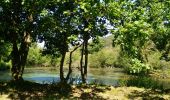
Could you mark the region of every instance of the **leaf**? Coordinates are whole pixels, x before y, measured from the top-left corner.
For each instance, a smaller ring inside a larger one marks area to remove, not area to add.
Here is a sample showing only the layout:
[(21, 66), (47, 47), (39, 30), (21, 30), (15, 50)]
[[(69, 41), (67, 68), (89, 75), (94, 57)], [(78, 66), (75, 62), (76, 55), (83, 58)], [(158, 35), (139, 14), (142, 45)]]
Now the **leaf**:
[(46, 16), (48, 13), (49, 12), (45, 9), (41, 11), (43, 12), (40, 13), (41, 16)]
[(70, 15), (70, 11), (68, 10), (66, 11), (64, 11), (63, 14), (68, 15)]
[(89, 31), (89, 28), (85, 28), (84, 31)]

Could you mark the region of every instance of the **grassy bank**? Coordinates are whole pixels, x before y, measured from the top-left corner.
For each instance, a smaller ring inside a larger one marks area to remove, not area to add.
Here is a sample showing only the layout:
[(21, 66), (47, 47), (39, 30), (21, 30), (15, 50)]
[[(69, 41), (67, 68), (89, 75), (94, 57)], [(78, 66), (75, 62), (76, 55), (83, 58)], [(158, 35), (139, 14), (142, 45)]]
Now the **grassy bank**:
[(6, 99), (4, 100), (10, 99), (8, 100), (15, 99), (23, 99), (21, 100), (30, 99), (38, 99), (42, 100), (47, 99), (47, 100), (54, 99), (91, 99), (110, 100), (114, 100), (112, 99), (121, 100), (126, 100), (133, 99), (144, 100), (142, 99), (148, 100), (153, 99), (162, 100), (166, 100), (170, 99), (170, 92), (168, 91), (164, 91), (148, 89), (135, 87), (115, 87), (111, 86), (95, 85), (76, 85), (56, 84), (39, 84), (26, 81), (25, 81), (21, 83), (17, 83), (10, 81), (12, 82), (5, 83), (1, 82), (0, 85), (0, 99)]

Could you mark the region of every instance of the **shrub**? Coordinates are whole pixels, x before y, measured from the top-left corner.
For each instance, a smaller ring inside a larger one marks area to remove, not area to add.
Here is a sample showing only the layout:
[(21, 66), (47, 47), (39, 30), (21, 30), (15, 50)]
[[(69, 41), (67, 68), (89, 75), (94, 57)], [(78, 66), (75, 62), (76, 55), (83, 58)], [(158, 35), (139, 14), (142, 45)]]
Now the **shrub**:
[(128, 72), (130, 72), (132, 74), (145, 74), (151, 69), (149, 65), (141, 62), (141, 61), (135, 58), (133, 59), (131, 59), (130, 64), (131, 62), (131, 66), (128, 67)]
[(94, 67), (113, 67), (117, 61), (118, 54), (119, 54), (116, 47), (115, 49), (112, 48), (106, 48), (104, 49), (103, 49), (100, 51), (90, 55), (90, 57), (89, 64), (90, 62), (89, 66)]
[(169, 66), (170, 62), (168, 62), (164, 60), (160, 60), (161, 54), (160, 52), (156, 51), (155, 52), (151, 52), (148, 56), (148, 64), (150, 64), (152, 68), (157, 70), (158, 69), (162, 69), (164, 67)]
[(0, 64), (0, 70), (6, 70), (10, 69), (11, 64), (12, 63), (8, 62), (1, 61)]
[(116, 65), (121, 67), (124, 68), (125, 71), (130, 74), (138, 74), (142, 75), (143, 73), (143, 75), (148, 74), (148, 72), (153, 68), (147, 63), (145, 63), (136, 58), (132, 58), (126, 55), (124, 55), (121, 51), (120, 54), (116, 63)]
[(131, 77), (130, 79), (124, 80), (120, 80), (119, 83), (120, 86), (132, 86), (141, 87), (153, 89), (158, 89), (163, 90), (164, 89), (163, 84), (159, 81), (150, 77), (147, 77), (139, 76), (137, 77)]
[(27, 66), (36, 66), (34, 65), (43, 66), (47, 66), (45, 67), (49, 66), (57, 64), (55, 63), (58, 62), (57, 58), (52, 58), (51, 56), (47, 55), (42, 55), (41, 52), (41, 48), (38, 48), (34, 43), (33, 46), (30, 48), (27, 59)]

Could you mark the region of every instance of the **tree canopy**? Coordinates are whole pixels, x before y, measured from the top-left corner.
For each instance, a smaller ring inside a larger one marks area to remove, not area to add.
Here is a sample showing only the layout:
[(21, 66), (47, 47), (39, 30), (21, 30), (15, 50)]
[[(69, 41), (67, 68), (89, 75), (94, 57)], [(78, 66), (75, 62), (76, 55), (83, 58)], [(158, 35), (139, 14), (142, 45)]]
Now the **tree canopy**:
[(89, 55), (89, 43), (92, 39), (92, 44), (99, 46), (95, 51), (100, 51), (100, 46), (96, 43), (99, 43), (99, 37), (102, 37), (108, 34), (112, 34), (114, 37), (113, 42), (113, 46), (119, 45), (124, 56), (128, 56), (131, 60), (129, 61), (131, 65), (130, 72), (132, 73), (136, 73), (144, 71), (147, 71), (152, 67), (147, 64), (147, 56), (143, 52), (148, 46), (153, 43), (157, 50), (159, 50), (163, 55), (159, 58), (168, 61), (170, 60), (168, 56), (170, 48), (170, 2), (167, 0), (150, 0), (152, 1), (144, 0), (77, 0), (50, 0), (52, 1), (44, 0), (0, 0), (0, 5), (0, 60), (2, 57), (1, 55), (6, 55), (5, 52), (7, 47), (12, 49), (11, 53), (12, 69), (11, 67), (12, 75), (15, 80), (22, 80), (23, 73), (27, 59), (27, 57), (31, 43), (36, 42), (40, 42), (44, 41), (45, 43), (42, 53), (46, 55), (46, 54), (50, 54), (54, 57), (60, 57), (60, 77), (61, 81), (67, 81), (68, 77), (64, 77), (64, 70), (63, 68), (67, 51), (70, 52), (70, 62), (69, 67), (68, 78), (72, 71), (71, 67), (72, 57), (72, 53), (80, 47), (81, 54), (80, 55), (80, 70), (82, 78), (82, 82), (85, 83), (87, 76), (88, 61)]

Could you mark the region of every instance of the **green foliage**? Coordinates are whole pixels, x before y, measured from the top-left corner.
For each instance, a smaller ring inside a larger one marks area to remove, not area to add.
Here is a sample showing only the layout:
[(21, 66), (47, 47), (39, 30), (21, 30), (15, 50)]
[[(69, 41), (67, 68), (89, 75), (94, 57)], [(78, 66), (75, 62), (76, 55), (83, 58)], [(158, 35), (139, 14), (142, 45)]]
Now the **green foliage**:
[[(36, 41), (38, 35), (38, 40), (44, 40), (45, 42), (44, 54), (51, 54), (49, 55), (41, 55), (42, 50), (34, 45), (30, 49), (27, 59), (27, 65), (32, 66), (32, 65), (53, 66), (59, 64), (59, 58), (55, 58), (61, 55), (66, 55), (64, 54), (70, 50), (69, 45), (73, 46), (78, 45), (77, 41), (86, 42), (86, 48), (88, 44), (87, 41), (92, 38), (92, 42), (89, 47), (89, 52), (85, 52), (85, 55), (91, 54), (90, 57), (90, 66), (94, 67), (98, 67), (117, 66), (125, 68), (129, 73), (135, 74), (142, 73), (146, 73), (153, 68), (154, 69), (160, 69), (164, 66), (168, 66), (169, 55), (170, 45), (170, 3), (168, 0), (153, 0), (149, 2), (148, 0), (76, 0), (54, 0), (50, 1), (46, 0), (37, 0), (39, 1), (31, 0), (19, 0), (15, 2), (14, 0), (1, 0), (0, 3), (0, 57), (1, 64), (0, 67), (2, 68), (6, 66), (5, 61), (7, 61), (11, 58), (9, 57), (12, 47), (8, 42), (12, 43), (13, 47), (16, 53), (13, 59), (13, 65), (15, 62), (18, 68), (22, 62), (23, 55), (25, 55), (28, 49), (30, 41), (24, 41), (30, 38), (35, 41)], [(113, 49), (109, 46), (110, 42), (105, 43), (101, 40), (98, 39), (98, 35), (102, 37), (108, 33), (108, 32), (112, 32), (113, 36), (113, 45), (117, 47)], [(158, 50), (149, 50), (153, 52), (146, 52), (147, 43), (151, 41), (156, 45), (153, 48)], [(79, 58), (80, 53), (76, 52), (73, 57), (73, 62), (79, 63), (80, 56)], [(111, 31), (106, 28), (110, 26), (114, 27)], [(69, 57), (67, 54), (66, 61), (66, 65), (67, 64)], [(121, 50), (117, 49), (119, 46)], [(166, 64), (163, 60), (167, 61)], [(22, 44), (27, 44), (25, 46)], [(147, 58), (149, 60), (144, 60)], [(87, 49), (84, 51), (88, 51)], [(147, 57), (143, 57), (146, 55)], [(121, 52), (122, 54), (118, 53)]]
[(41, 51), (42, 53), (42, 48), (37, 47), (36, 44), (33, 44), (33, 45), (30, 49), (27, 60), (27, 66), (38, 66), (36, 67), (42, 66), (46, 66), (44, 67), (55, 65), (56, 67), (58, 62), (59, 63), (58, 59), (56, 58), (52, 58), (52, 56), (46, 55), (42, 55)]
[(1, 71), (7, 70), (11, 68), (11, 63), (9, 62), (0, 61), (0, 71), (3, 70)]
[(161, 53), (158, 51), (153, 51), (149, 53), (148, 58), (148, 64), (151, 65), (152, 69), (162, 69), (162, 66), (163, 62), (162, 64), (160, 59)]
[(5, 42), (5, 41), (0, 38), (0, 70), (6, 70), (10, 68), (11, 66), (10, 59), (11, 45), (10, 44)]
[(124, 69), (125, 71), (129, 65), (130, 67), (129, 61), (130, 61), (129, 57), (125, 56), (121, 51), (120, 49), (118, 54), (117, 52), (118, 57), (117, 58), (117, 62), (116, 60), (115, 65), (119, 67)]
[(156, 80), (157, 79), (153, 79), (149, 77), (138, 76), (140, 77), (133, 77), (127, 80), (120, 80), (120, 86), (133, 86), (147, 88), (154, 89), (158, 89), (163, 90), (164, 88), (163, 89), (163, 84), (160, 84), (162, 83)]
[(9, 61), (10, 59), (9, 55), (10, 56), (11, 49), (11, 45), (10, 44), (5, 42), (5, 41), (0, 38), (0, 60), (3, 59), (1, 60)]
[(131, 59), (130, 63), (131, 65), (128, 69), (128, 71), (132, 74), (142, 74), (140, 73), (144, 74), (148, 72), (151, 68), (148, 64), (145, 64), (143, 63), (139, 60), (135, 58), (136, 59)]
[(140, 75), (144, 75), (149, 73), (152, 68), (152, 65), (150, 65), (147, 63), (142, 62), (136, 58), (131, 58), (122, 54), (121, 50), (119, 54), (118, 55), (116, 63), (115, 61), (115, 66), (117, 66), (123, 68), (125, 71), (126, 72), (130, 74)]
[(89, 50), (90, 55), (91, 54), (95, 52), (99, 52), (104, 46), (104, 41), (103, 41), (100, 39), (96, 39), (92, 41), (93, 42), (89, 44), (89, 49), (88, 47)]
[(90, 62), (89, 66), (94, 67), (111, 67), (115, 66), (116, 61), (117, 63), (117, 58), (118, 54), (117, 56), (118, 52), (117, 54), (118, 51), (115, 49), (111, 50), (113, 49), (109, 48), (111, 49), (105, 48), (103, 49), (98, 52), (94, 53), (91, 55), (90, 56)]
[(133, 21), (135, 22), (125, 24), (122, 28), (121, 26), (120, 28), (115, 34), (114, 40), (113, 42), (117, 44), (121, 44), (120, 45), (122, 49), (128, 56), (133, 58), (133, 57), (137, 58), (141, 60), (144, 60), (141, 57), (141, 51), (147, 42), (148, 42), (150, 34), (152, 33), (152, 29), (151, 29), (149, 24), (145, 22), (141, 21)]

